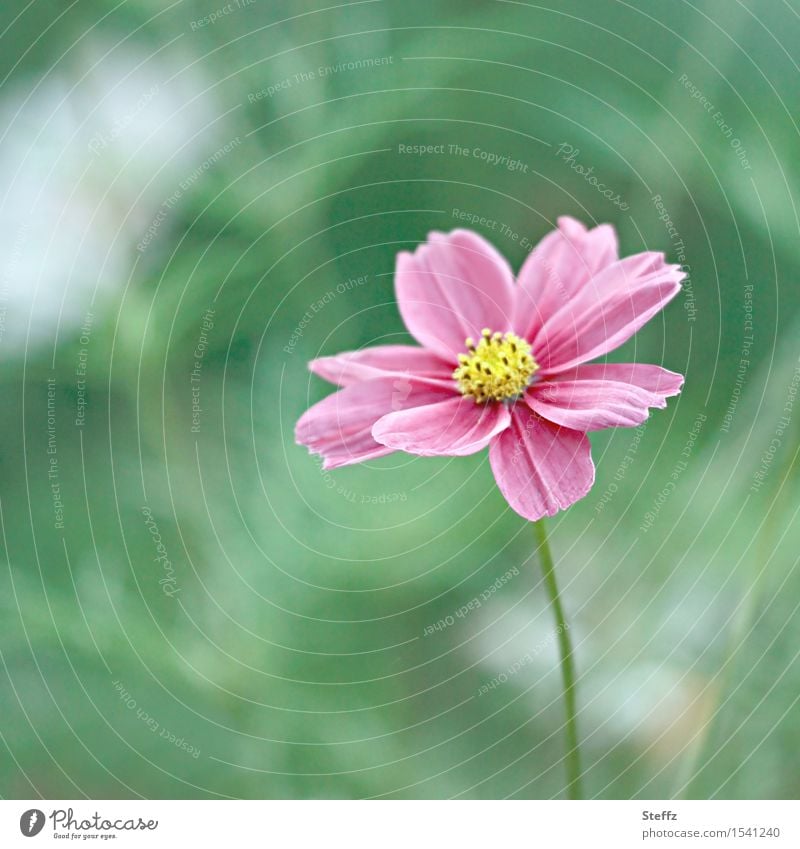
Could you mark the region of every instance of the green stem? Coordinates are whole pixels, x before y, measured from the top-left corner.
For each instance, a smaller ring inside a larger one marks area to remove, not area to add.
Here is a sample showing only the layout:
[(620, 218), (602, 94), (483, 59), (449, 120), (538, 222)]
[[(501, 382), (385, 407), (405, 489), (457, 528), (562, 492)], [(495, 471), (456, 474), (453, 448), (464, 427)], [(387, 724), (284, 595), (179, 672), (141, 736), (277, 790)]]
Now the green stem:
[(582, 799), (580, 778), (581, 774), (579, 749), (576, 718), (576, 703), (575, 670), (573, 660), (573, 650), (557, 586), (553, 561), (543, 519), (533, 524), (538, 542), (538, 550), (547, 591), (556, 620), (564, 691), (564, 701), (566, 717), (566, 737), (567, 751), (565, 757), (568, 782), (567, 794), (570, 799)]

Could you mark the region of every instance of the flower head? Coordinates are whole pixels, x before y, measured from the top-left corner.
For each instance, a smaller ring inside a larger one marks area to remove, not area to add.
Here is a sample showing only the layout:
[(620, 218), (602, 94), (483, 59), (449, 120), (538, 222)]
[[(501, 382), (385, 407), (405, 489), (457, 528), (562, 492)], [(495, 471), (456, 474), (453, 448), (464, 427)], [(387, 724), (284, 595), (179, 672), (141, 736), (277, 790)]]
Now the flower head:
[(680, 291), (681, 266), (667, 264), (662, 253), (647, 252), (619, 259), (615, 230), (608, 224), (588, 230), (576, 220), (562, 216), (556, 230), (545, 237), (528, 256), (515, 282), (510, 266), (490, 244), (472, 231), (435, 232), (413, 253), (398, 254), (395, 282), (398, 305), (407, 329), (422, 346), (388, 345), (312, 360), (310, 370), (342, 388), (308, 410), (296, 425), (296, 441), (322, 456), (325, 469), (346, 466), (398, 450), (425, 456), (462, 456), (489, 447), (489, 458), (498, 486), (512, 508), (530, 521), (554, 514), (587, 494), (595, 478), (587, 431), (640, 424), (649, 416), (649, 407), (665, 408), (666, 398), (679, 392), (684, 378), (657, 365), (588, 363), (623, 344)]

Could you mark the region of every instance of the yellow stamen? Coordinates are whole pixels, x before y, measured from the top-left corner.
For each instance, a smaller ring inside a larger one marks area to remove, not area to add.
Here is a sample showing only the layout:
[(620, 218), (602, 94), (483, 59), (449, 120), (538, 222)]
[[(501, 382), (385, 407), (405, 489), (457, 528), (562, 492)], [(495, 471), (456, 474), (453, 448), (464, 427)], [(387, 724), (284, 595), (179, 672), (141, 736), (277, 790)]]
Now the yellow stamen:
[(452, 374), (462, 394), (472, 396), (477, 403), (511, 400), (522, 394), (539, 366), (532, 357), (530, 344), (509, 331), (503, 334), (484, 329), (477, 345), (471, 337), (464, 342), (469, 354), (460, 354), (458, 360), (460, 364)]

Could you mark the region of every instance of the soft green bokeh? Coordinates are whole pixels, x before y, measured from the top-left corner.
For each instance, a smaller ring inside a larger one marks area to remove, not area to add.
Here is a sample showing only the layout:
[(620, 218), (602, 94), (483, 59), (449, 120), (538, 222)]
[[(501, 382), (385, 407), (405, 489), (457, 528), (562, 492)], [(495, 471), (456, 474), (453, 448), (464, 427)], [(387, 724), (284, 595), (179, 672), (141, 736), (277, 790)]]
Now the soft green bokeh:
[[(686, 389), (642, 429), (593, 434), (598, 483), (587, 498), (549, 524), (577, 652), (587, 792), (600, 797), (798, 797), (800, 595), (796, 409), (786, 411), (798, 362), (798, 44), (800, 16), (796, 3), (467, 2), (460, 0), (307, 4), (258, 0), (205, 26), (193, 26), (214, 4), (37, 0), (21, 12), (12, 4), (1, 9), (4, 336), (0, 337), (3, 568), (0, 572), (0, 793), (5, 797), (556, 797), (564, 789), (562, 719), (557, 660), (530, 529), (496, 492), (486, 456), (425, 460), (399, 455), (326, 474), (292, 439), (294, 421), (331, 388), (308, 374), (305, 362), (319, 354), (408, 339), (392, 297), (394, 254), (459, 223), (457, 209), (497, 222), (481, 229), (515, 267), (562, 213), (617, 226), (624, 253), (659, 249), (692, 267), (683, 295), (612, 358), (657, 363), (686, 374)], [(208, 308), (215, 310), (200, 371), (201, 429), (193, 433), (190, 377)], [(557, 153), (563, 144), (627, 205), (614, 204)], [(55, 447), (65, 528), (56, 528), (48, 445)], [(160, 562), (143, 514), (148, 505), (173, 567), (175, 584)], [(409, 156), (398, 145), (460, 145), (468, 155)], [(519, 571), (468, 616), (453, 615), (511, 569)], [(511, 172), (472, 155), (476, 148), (517, 159), (527, 167)], [(86, 350), (85, 425), (76, 427), (81, 351)], [(320, 74), (318, 69), (373, 57), (384, 64)], [(48, 443), (48, 378), (55, 378), (54, 443)], [(478, 689), (516, 665), (520, 670), (483, 696)], [(47, 257), (45, 273), (30, 274), (28, 254)], [(94, 313), (89, 340), (80, 340), (86, 311)], [(645, 518), (661, 492), (667, 493), (649, 527)], [(426, 635), (426, 628), (449, 616), (454, 624)], [(768, 453), (763, 485), (750, 491)], [(658, 218), (666, 209), (679, 235)]]

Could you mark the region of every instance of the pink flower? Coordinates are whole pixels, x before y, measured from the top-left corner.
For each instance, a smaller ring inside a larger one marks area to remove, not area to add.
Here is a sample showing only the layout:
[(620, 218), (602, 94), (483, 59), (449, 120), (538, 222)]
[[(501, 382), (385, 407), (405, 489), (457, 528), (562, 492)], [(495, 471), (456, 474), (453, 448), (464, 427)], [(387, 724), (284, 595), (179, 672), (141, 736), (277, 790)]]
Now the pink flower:
[(641, 424), (652, 407), (665, 408), (667, 397), (679, 393), (684, 378), (653, 364), (588, 363), (623, 344), (678, 293), (684, 275), (679, 266), (666, 264), (662, 253), (644, 252), (619, 260), (615, 230), (608, 224), (588, 230), (576, 220), (562, 216), (556, 230), (545, 237), (528, 256), (515, 283), (511, 267), (491, 245), (472, 231), (435, 232), (412, 254), (404, 252), (397, 256), (396, 297), (405, 325), (421, 346), (386, 345), (313, 360), (309, 369), (342, 388), (308, 410), (296, 425), (296, 442), (323, 456), (326, 470), (401, 451), (426, 456), (462, 456), (489, 447), (489, 459), (498, 486), (511, 507), (529, 521), (552, 515), (588, 494), (595, 478), (587, 431)]

